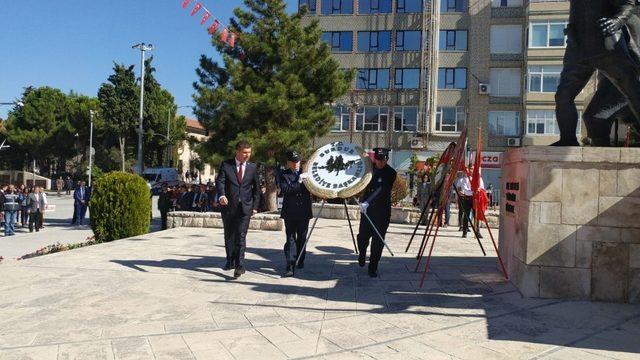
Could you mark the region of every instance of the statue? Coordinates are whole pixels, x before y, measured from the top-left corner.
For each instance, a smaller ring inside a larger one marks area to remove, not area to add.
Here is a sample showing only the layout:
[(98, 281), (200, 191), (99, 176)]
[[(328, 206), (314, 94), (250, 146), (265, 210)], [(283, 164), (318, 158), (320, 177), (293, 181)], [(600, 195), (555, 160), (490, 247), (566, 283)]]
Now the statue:
[(578, 116), (575, 99), (597, 69), (602, 76), (598, 88), (584, 115), (585, 123), (590, 138), (594, 140), (594, 145), (608, 145), (611, 125), (615, 116), (623, 116), (637, 128), (640, 128), (640, 51), (636, 37), (640, 28), (637, 17), (632, 14), (637, 0), (570, 0), (570, 15), (567, 30), (567, 44), (560, 81), (555, 97), (556, 103), (556, 116), (560, 132), (560, 140), (552, 145), (557, 146), (579, 146), (576, 135)]

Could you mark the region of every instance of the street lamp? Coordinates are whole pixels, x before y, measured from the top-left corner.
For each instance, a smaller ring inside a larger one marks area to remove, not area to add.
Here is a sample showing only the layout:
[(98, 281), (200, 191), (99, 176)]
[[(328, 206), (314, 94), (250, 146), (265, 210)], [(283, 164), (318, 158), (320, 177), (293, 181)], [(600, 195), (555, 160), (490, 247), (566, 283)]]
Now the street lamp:
[(18, 102), (0, 102), (0, 105), (14, 105), (19, 107), (23, 107), (24, 105), (24, 103), (20, 101), (16, 101)]
[(154, 50), (154, 46), (151, 44), (140, 43), (132, 46), (132, 48), (140, 50), (141, 54), (141, 73), (140, 96), (139, 126), (138, 133), (138, 147), (137, 152), (138, 160), (137, 158), (138, 168), (139, 174), (142, 175), (143, 171), (143, 148), (142, 150), (143, 142), (143, 107), (144, 87), (145, 67), (144, 63), (145, 57), (145, 51), (150, 51)]
[[(166, 137), (167, 143), (166, 155), (167, 161), (167, 167), (169, 167), (170, 149), (171, 144), (170, 143), (170, 134), (171, 114), (171, 109), (169, 108), (168, 112), (167, 129), (167, 133)], [(176, 116), (177, 114), (177, 109), (184, 108), (189, 108), (192, 106), (177, 106), (176, 109)]]
[(92, 144), (93, 128), (93, 120), (94, 116), (97, 112), (98, 111), (90, 110), (90, 139), (89, 158), (88, 179), (88, 184), (89, 188), (91, 188), (92, 180), (92, 159), (94, 151)]

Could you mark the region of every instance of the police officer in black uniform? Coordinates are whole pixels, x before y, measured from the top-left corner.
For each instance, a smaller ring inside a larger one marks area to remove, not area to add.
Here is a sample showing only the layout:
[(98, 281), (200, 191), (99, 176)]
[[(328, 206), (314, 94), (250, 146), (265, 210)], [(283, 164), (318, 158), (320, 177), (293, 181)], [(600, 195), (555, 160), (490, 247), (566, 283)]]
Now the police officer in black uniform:
[[(281, 213), (281, 218), (283, 218), (285, 223), (286, 239), (284, 246), (284, 250), (286, 262), (286, 270), (285, 277), (293, 276), (296, 259), (300, 254), (306, 239), (309, 221), (312, 217), (312, 207), (311, 196), (302, 181), (309, 175), (301, 172), (300, 165), (300, 157), (298, 153), (294, 151), (286, 151), (288, 169), (284, 170), (281, 175), (279, 181), (280, 190), (283, 195), (283, 203)], [(300, 258), (298, 265), (300, 269), (304, 267), (306, 249)]]
[(360, 210), (363, 214), (360, 221), (359, 232), (357, 237), (358, 243), (359, 255), (358, 262), (360, 267), (364, 267), (366, 259), (366, 251), (370, 240), (373, 236), (369, 261), (368, 274), (372, 277), (377, 277), (377, 269), (384, 245), (371, 225), (364, 215), (366, 213), (379, 231), (381, 236), (384, 237), (390, 222), (391, 210), (391, 191), (397, 174), (395, 170), (387, 164), (388, 159), (389, 149), (383, 148), (374, 148), (374, 166), (372, 179), (361, 198), (360, 203)]

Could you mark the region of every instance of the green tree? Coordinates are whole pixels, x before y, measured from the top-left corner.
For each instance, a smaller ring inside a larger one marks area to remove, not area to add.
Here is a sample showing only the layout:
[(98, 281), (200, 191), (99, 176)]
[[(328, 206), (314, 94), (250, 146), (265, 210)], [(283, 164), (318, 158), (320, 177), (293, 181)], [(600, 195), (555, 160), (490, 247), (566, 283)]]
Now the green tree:
[[(202, 54), (198, 70), (199, 81), (195, 85), (196, 116), (210, 132), (211, 138), (201, 149), (201, 158), (218, 161), (232, 152), (234, 144), (240, 139), (247, 139), (252, 145), (255, 159), (266, 164), (271, 170), (276, 161), (276, 157), (282, 157), (285, 150), (291, 148), (306, 152), (312, 138), (327, 133), (335, 121), (332, 109), (327, 105), (346, 93), (353, 78), (353, 72), (344, 72), (331, 56), (329, 47), (320, 41), (321, 31), (316, 20), (305, 26), (301, 25), (301, 14), (288, 15), (283, 0), (244, 0), (246, 9), (236, 8), (234, 12), (236, 18), (231, 19), (230, 31), (239, 34), (236, 46), (232, 48), (225, 44), (216, 35), (212, 39), (213, 44), (223, 56), (223, 65)], [(275, 188), (272, 169), (267, 175), (268, 203), (270, 209), (275, 209)]]
[(98, 98), (101, 104), (101, 113), (106, 125), (106, 133), (117, 138), (120, 150), (120, 156), (121, 170), (125, 172), (126, 156), (126, 143), (127, 139), (134, 138), (136, 125), (138, 121), (138, 106), (139, 102), (138, 87), (135, 82), (134, 65), (128, 66), (114, 63), (113, 69), (114, 73), (107, 78), (108, 82), (102, 84), (98, 92)]

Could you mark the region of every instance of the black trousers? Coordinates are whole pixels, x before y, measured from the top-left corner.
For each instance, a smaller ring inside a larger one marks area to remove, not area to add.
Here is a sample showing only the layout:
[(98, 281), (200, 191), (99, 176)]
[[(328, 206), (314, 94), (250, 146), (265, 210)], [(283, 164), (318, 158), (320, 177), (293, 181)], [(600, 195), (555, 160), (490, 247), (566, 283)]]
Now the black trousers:
[[(629, 110), (633, 114), (637, 127), (640, 116), (640, 69), (628, 55), (617, 49), (604, 55), (584, 60), (577, 60), (577, 56), (572, 55), (572, 49), (568, 46), (558, 88), (555, 96), (556, 104), (556, 116), (561, 136), (560, 142), (566, 145), (577, 145), (576, 129), (578, 124), (578, 113), (576, 108), (575, 99), (589, 81), (595, 70), (599, 70), (615, 87), (621, 93), (621, 97), (628, 102)], [(600, 134), (593, 134), (593, 129), (590, 129), (590, 136), (596, 137)]]
[(301, 257), (300, 252), (303, 248), (307, 236), (309, 219), (284, 219), (285, 224), (286, 240), (284, 247), (284, 252), (287, 265), (295, 263), (298, 256), (300, 256), (300, 264), (303, 264), (306, 256), (306, 249), (303, 250)]
[[(366, 254), (367, 248), (369, 246), (370, 240), (373, 236), (371, 243), (371, 251), (369, 259), (369, 270), (377, 271), (379, 261), (381, 257), (384, 245), (371, 225), (364, 215), (361, 216), (357, 238), (358, 246), (358, 250), (360, 254)], [(390, 221), (390, 216), (378, 215), (370, 211), (367, 213), (371, 219), (382, 236), (385, 237)]]
[(39, 232), (39, 225), (41, 216), (42, 218), (42, 214), (39, 209), (35, 211), (30, 213), (29, 218), (29, 230), (32, 231), (34, 230), (34, 224), (35, 226), (35, 230)]
[(240, 204), (237, 209), (228, 209), (222, 215), (224, 230), (226, 257), (227, 262), (231, 262), (236, 267), (244, 265), (245, 252), (246, 248), (246, 237), (250, 221), (251, 214), (244, 214)]
[(163, 230), (167, 229), (167, 217), (168, 211), (161, 211), (161, 229)]
[(473, 205), (472, 197), (471, 196), (467, 197), (463, 196), (460, 199), (461, 209), (460, 207), (459, 213), (464, 215), (463, 216), (462, 220), (463, 228), (463, 234), (466, 234), (469, 230), (469, 220), (470, 218)]

